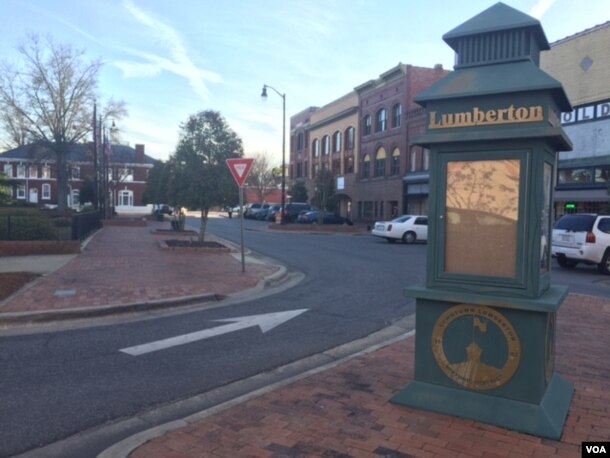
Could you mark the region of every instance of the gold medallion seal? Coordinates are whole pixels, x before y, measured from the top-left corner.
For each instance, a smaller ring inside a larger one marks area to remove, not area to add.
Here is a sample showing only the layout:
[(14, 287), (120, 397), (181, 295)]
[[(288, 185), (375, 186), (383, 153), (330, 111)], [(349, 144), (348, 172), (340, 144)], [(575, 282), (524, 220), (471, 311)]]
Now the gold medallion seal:
[[(446, 310), (437, 320), (432, 331), (432, 351), (438, 365), (445, 374), (454, 382), (469, 389), (480, 390), (488, 390), (500, 387), (508, 382), (515, 373), (519, 365), (521, 354), (519, 338), (514, 328), (504, 315), (491, 307), (460, 304)], [(450, 325), (459, 320), (470, 320), (472, 330), (472, 342), (464, 348), (466, 361), (450, 362), (445, 353), (444, 345), (449, 344), (444, 341), (446, 332)], [(499, 367), (483, 363), (481, 359), (485, 351), (491, 351), (491, 349), (482, 348), (477, 342), (477, 337), (488, 332), (488, 326), (494, 326), (498, 328), (506, 341), (507, 351), (505, 360)]]

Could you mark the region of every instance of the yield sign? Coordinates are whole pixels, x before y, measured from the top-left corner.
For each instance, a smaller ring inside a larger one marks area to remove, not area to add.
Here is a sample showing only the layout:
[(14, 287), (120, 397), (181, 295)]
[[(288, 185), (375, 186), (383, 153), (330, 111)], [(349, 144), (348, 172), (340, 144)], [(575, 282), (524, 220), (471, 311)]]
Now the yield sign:
[(230, 171), (238, 186), (242, 188), (251, 170), (253, 163), (254, 159), (248, 158), (240, 158), (236, 159), (227, 159), (226, 162)]

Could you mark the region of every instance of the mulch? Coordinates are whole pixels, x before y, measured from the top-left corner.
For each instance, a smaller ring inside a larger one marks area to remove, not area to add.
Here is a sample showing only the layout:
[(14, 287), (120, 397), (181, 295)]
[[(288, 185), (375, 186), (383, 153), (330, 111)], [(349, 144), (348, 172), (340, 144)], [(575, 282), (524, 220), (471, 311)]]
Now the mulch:
[(4, 300), (27, 284), (28, 283), (38, 277), (40, 275), (29, 272), (11, 272), (9, 273), (0, 273), (0, 301)]

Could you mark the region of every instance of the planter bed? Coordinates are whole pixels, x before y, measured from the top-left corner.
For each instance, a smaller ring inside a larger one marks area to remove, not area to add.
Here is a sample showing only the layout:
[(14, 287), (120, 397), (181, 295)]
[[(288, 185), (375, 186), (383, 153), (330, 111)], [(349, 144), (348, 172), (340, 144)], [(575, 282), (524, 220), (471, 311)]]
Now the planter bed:
[(197, 231), (189, 230), (178, 231), (171, 229), (153, 229), (152, 228), (151, 233), (158, 235), (162, 235), (181, 236), (187, 236), (198, 237), (198, 234), (199, 235)]
[(164, 250), (184, 252), (192, 252), (219, 253), (227, 253), (231, 251), (230, 248), (220, 243), (212, 241), (198, 242), (200, 241), (172, 240), (162, 240), (158, 242), (161, 249)]

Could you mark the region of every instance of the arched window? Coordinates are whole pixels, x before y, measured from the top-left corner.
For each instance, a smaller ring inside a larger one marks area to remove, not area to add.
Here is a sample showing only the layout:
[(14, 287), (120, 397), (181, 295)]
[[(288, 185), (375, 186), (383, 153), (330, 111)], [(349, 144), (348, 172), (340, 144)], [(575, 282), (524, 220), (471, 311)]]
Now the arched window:
[(387, 130), (387, 113), (386, 109), (382, 108), (377, 113), (376, 132), (383, 132)]
[(347, 151), (348, 150), (353, 150), (355, 146), (355, 128), (350, 126), (346, 131), (346, 142), (345, 142)]
[(312, 143), (312, 151), (313, 157), (317, 157), (316, 158), (320, 156), (320, 143), (318, 139), (314, 139)]
[(322, 154), (324, 155), (328, 155), (330, 152), (330, 137), (327, 135), (325, 135), (322, 140)]
[(333, 151), (334, 153), (338, 153), (341, 151), (342, 135), (340, 131), (338, 131), (334, 133), (333, 138)]
[(385, 176), (386, 172), (386, 151), (382, 146), (377, 152), (375, 162), (375, 176), (380, 177)]
[(363, 119), (363, 135), (369, 135), (371, 134), (372, 124), (372, 120), (370, 115), (365, 115)]
[(391, 172), (392, 175), (399, 175), (400, 173), (400, 152), (399, 148), (395, 148), (393, 151), (392, 155)]
[(363, 163), (362, 174), (363, 178), (369, 178), (370, 176), (370, 165), (371, 159), (369, 154), (366, 154), (363, 159)]
[(402, 111), (401, 105), (398, 103), (393, 106), (392, 113), (392, 126), (393, 128), (400, 127), (401, 123), (401, 119)]

